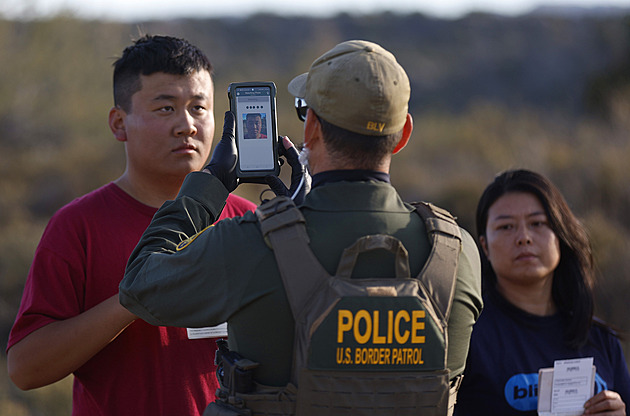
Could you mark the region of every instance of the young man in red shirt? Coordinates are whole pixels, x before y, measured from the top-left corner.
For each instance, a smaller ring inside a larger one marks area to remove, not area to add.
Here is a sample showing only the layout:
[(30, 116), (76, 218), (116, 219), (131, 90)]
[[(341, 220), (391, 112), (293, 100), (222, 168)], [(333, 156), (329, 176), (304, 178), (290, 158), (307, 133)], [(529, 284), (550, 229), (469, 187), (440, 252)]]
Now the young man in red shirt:
[[(126, 146), (126, 170), (118, 179), (73, 201), (58, 211), (47, 226), (36, 252), (26, 284), (20, 308), (7, 347), (9, 376), (19, 388), (27, 390), (48, 385), (74, 373), (73, 415), (200, 415), (214, 396), (217, 385), (213, 359), (216, 346), (213, 338), (204, 338), (203, 331), (189, 332), (186, 328), (156, 327), (137, 319), (118, 303), (118, 288), (129, 256), (157, 210), (164, 202), (175, 198), (187, 173), (202, 169), (211, 151), (215, 125), (213, 110), (214, 92), (211, 63), (199, 49), (182, 39), (163, 36), (144, 36), (125, 49), (122, 56), (114, 65), (114, 105), (109, 114), (109, 125), (116, 139)], [(255, 208), (255, 204), (231, 194), (219, 219), (240, 215)]]

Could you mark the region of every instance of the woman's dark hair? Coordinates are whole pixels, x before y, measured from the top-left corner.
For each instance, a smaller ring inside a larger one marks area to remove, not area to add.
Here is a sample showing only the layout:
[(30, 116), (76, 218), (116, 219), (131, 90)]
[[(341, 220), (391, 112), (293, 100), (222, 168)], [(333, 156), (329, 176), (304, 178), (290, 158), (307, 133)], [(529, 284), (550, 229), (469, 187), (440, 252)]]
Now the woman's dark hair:
[(131, 112), (131, 96), (141, 89), (140, 75), (149, 75), (159, 72), (176, 75), (189, 75), (195, 72), (205, 70), (212, 75), (213, 71), (212, 64), (201, 50), (183, 39), (168, 36), (150, 35), (144, 35), (124, 50), (122, 56), (114, 62), (113, 86), (114, 90), (114, 104), (127, 112)]
[(323, 138), (326, 144), (326, 148), (331, 157), (340, 162), (347, 161), (348, 165), (356, 169), (372, 169), (382, 162), (383, 158), (391, 154), (402, 137), (402, 131), (388, 135), (380, 136), (365, 135), (347, 130), (330, 123), (317, 116), (321, 126)]
[[(569, 208), (563, 196), (553, 183), (540, 174), (526, 170), (509, 170), (498, 175), (482, 194), (477, 207), (476, 218), (477, 237), (485, 236), (489, 209), (497, 199), (509, 192), (524, 192), (534, 195), (544, 208), (550, 227), (560, 241), (560, 262), (554, 272), (552, 287), (552, 299), (566, 322), (565, 341), (571, 348), (578, 348), (586, 343), (593, 318), (594, 300), (593, 288), (594, 284), (594, 271), (591, 245), (585, 229)], [(485, 254), (481, 250), (482, 266), (482, 273), (485, 285), (496, 286), (497, 278)]]

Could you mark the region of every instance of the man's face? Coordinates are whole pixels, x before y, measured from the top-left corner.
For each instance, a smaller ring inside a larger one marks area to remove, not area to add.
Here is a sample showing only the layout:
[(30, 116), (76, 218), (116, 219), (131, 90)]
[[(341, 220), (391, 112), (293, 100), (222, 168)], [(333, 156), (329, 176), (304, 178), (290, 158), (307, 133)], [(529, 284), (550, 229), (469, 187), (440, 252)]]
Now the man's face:
[(210, 153), (215, 126), (213, 110), (213, 85), (211, 76), (206, 70), (183, 76), (159, 72), (146, 76), (140, 75), (142, 88), (131, 97), (131, 109), (129, 113), (123, 111), (124, 127), (126, 135), (127, 169), (140, 177), (171, 179), (182, 178), (187, 174), (203, 167)]
[(262, 125), (261, 118), (260, 116), (249, 116), (251, 117), (247, 117), (247, 127), (248, 137), (253, 138), (260, 138)]

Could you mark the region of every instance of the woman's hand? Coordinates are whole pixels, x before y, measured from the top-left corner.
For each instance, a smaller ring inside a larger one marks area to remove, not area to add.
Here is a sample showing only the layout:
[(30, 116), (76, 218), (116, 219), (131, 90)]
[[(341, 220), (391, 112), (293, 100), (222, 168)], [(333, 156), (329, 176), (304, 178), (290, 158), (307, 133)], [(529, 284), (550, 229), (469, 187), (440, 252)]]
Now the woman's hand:
[(622, 416), (626, 416), (626, 408), (625, 404), (618, 393), (609, 390), (605, 390), (594, 396), (585, 403), (585, 410), (584, 415), (601, 415)]

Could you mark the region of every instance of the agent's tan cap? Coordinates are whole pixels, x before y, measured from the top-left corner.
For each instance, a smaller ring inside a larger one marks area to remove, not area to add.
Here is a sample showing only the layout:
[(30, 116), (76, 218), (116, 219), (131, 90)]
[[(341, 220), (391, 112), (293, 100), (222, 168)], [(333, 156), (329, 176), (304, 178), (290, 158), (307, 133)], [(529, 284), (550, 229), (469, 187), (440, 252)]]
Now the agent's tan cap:
[(304, 99), (309, 107), (313, 109), (319, 117), (337, 126), (357, 133), (376, 136), (392, 134), (401, 130), (405, 124), (410, 94), (410, 84), (406, 73), (391, 53), (377, 44), (367, 41), (354, 40), (341, 43), (315, 60), (312, 64), (308, 73), (297, 76), (288, 85), (289, 92), (295, 96)]

